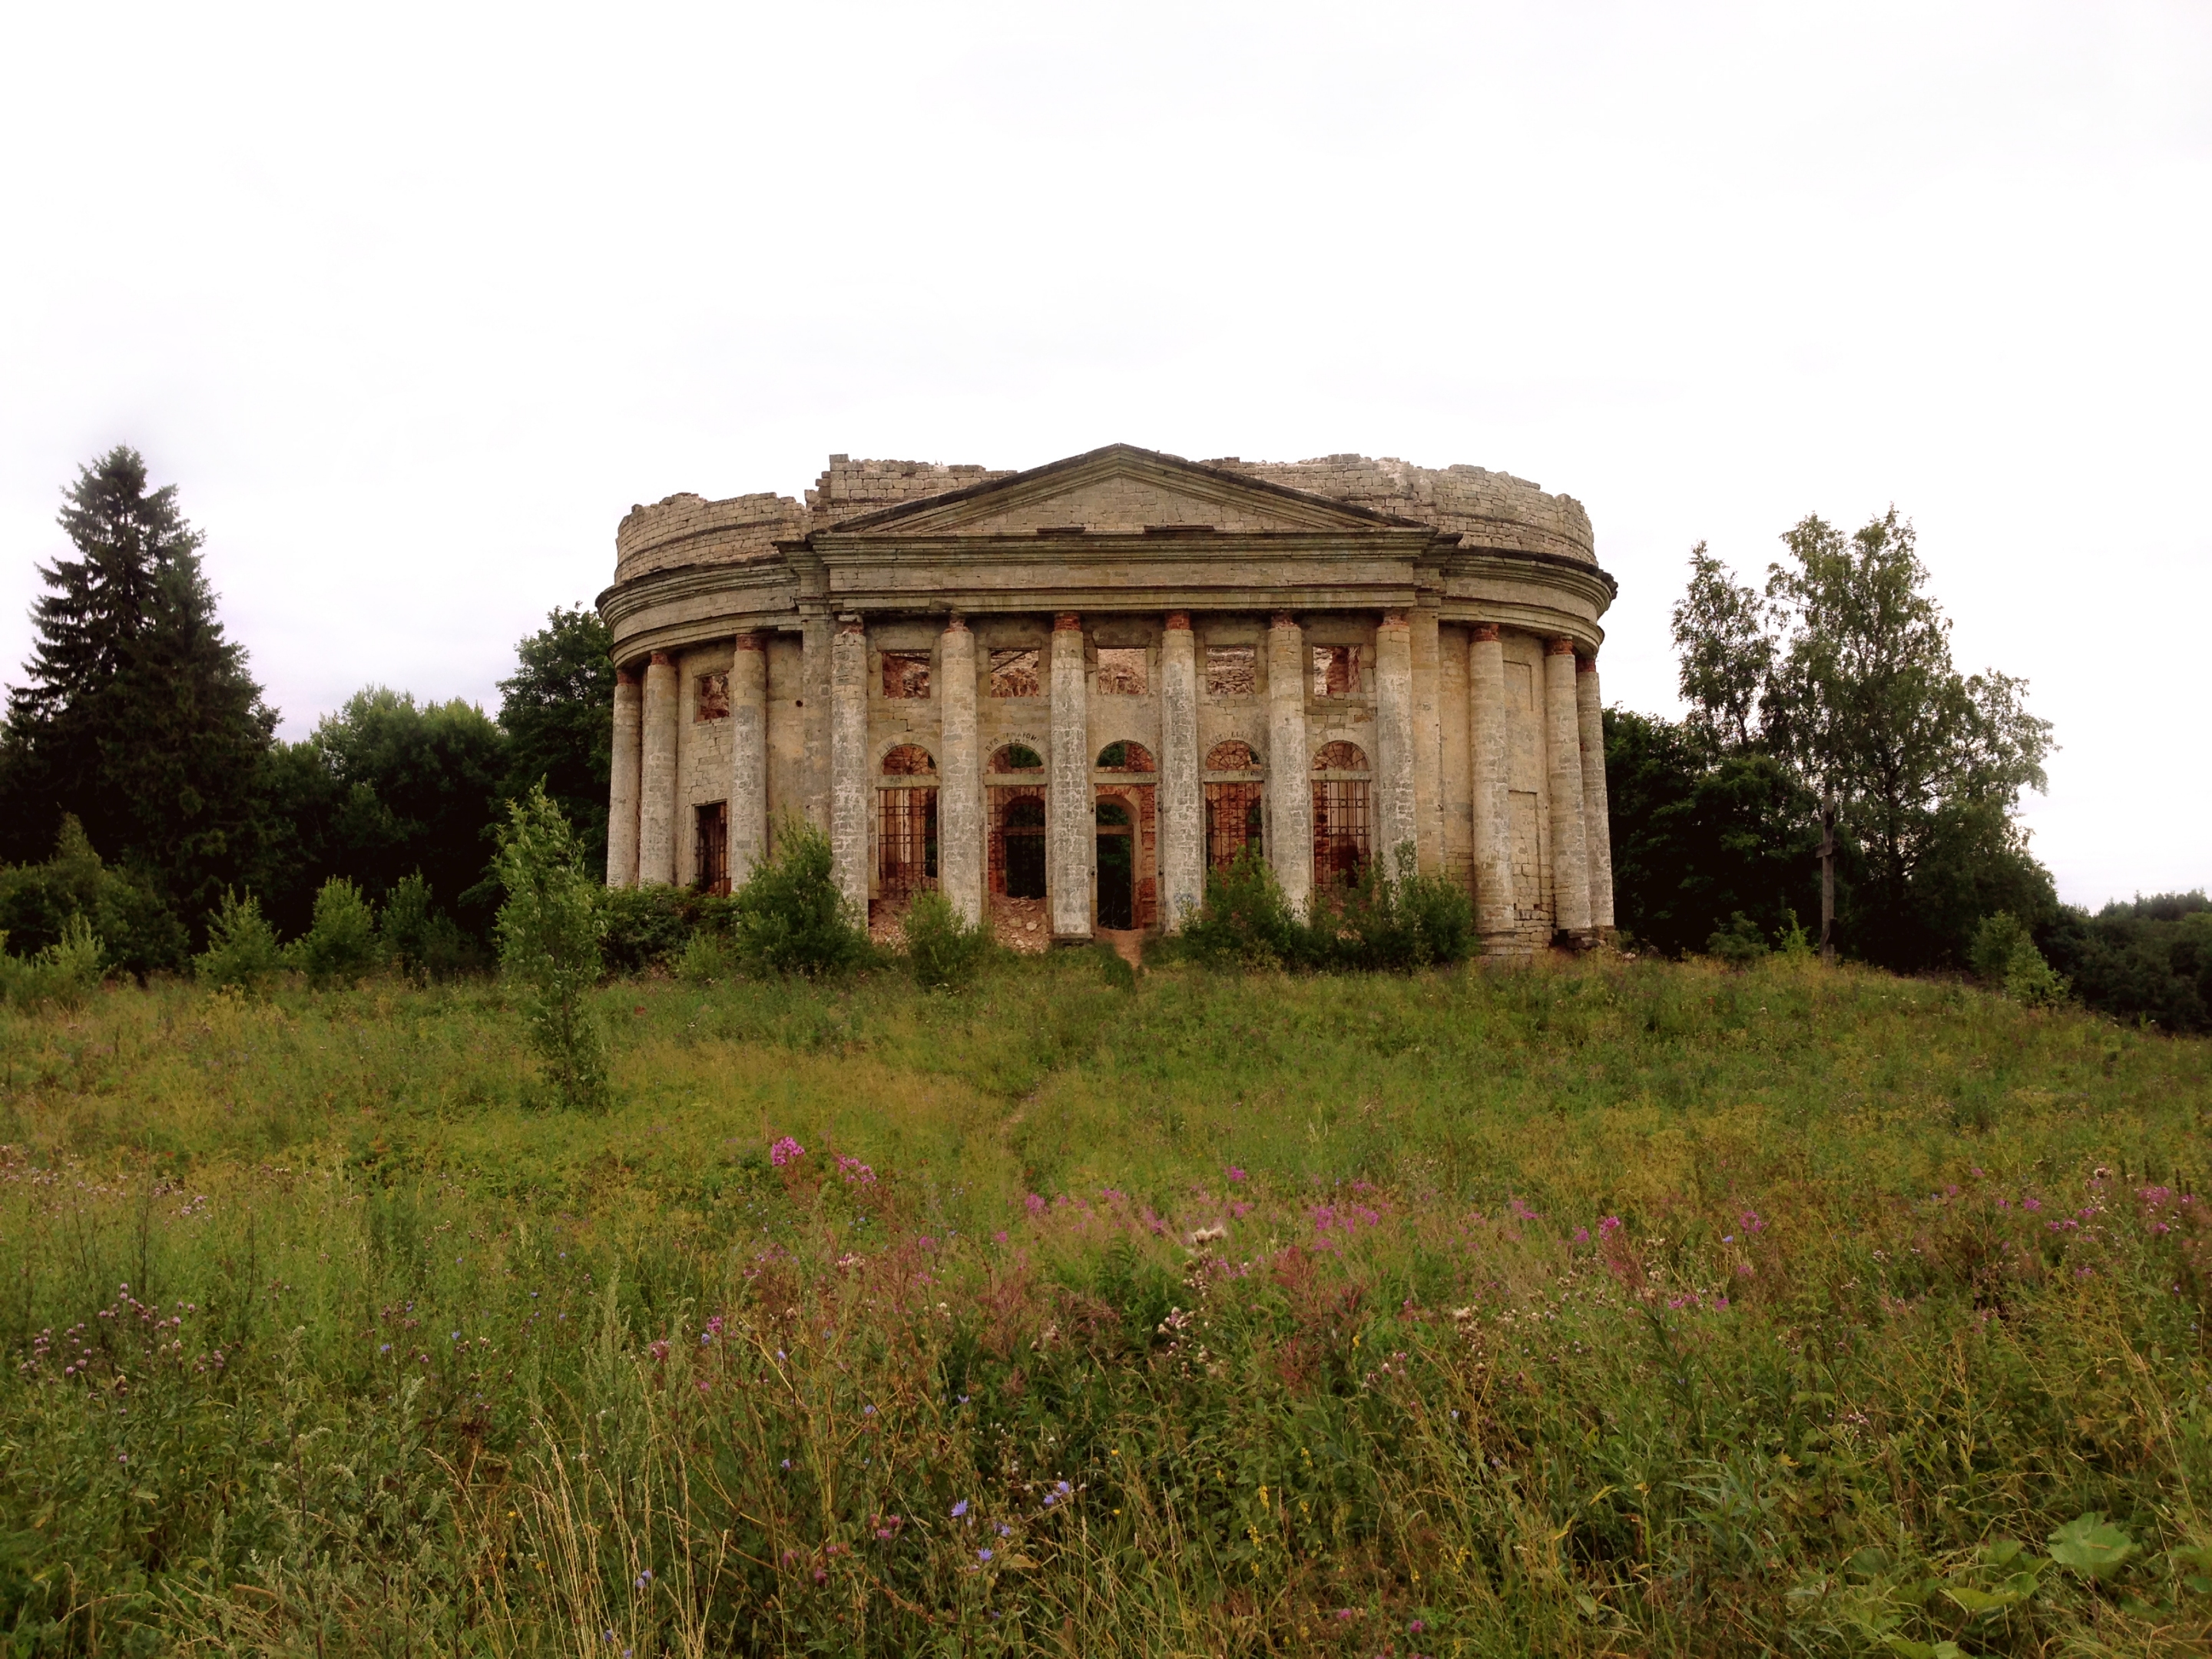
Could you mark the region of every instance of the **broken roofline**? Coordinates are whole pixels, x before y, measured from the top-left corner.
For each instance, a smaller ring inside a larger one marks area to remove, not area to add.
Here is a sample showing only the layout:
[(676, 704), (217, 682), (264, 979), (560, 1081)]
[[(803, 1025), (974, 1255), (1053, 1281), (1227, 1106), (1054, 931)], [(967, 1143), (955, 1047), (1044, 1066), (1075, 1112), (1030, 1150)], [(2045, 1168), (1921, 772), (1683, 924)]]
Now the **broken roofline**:
[(1436, 527), (1242, 472), (1212, 466), (1120, 441), (1071, 457), (939, 494), (923, 496), (842, 520), (816, 532), (842, 535), (885, 527), (905, 519), (999, 492), (1013, 490), (1118, 456), (1205, 478), (1231, 490), (1273, 496), (1309, 509), (1317, 507), (1388, 528), (1436, 531)]

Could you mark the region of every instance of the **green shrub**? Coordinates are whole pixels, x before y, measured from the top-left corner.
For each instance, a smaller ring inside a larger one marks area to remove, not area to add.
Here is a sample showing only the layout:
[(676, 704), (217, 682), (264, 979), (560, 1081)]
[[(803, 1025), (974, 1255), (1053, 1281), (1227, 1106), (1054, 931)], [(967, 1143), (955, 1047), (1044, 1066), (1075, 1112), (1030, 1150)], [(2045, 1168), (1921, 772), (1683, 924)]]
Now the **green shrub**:
[(1301, 964), (1306, 954), (1304, 932), (1272, 869), (1249, 844), (1228, 867), (1209, 870), (1203, 902), (1195, 914), (1187, 915), (1170, 953), (1213, 968), (1272, 969)]
[(915, 896), (902, 923), (908, 964), (917, 984), (928, 990), (956, 990), (971, 982), (998, 948), (986, 927), (964, 922), (942, 892), (932, 889)]
[(2002, 982), (2006, 995), (2027, 1008), (2056, 1007), (2069, 1000), (2071, 988), (2069, 981), (2054, 971), (2030, 939), (2023, 937), (2016, 946), (2005, 970)]
[(2009, 912), (1999, 911), (1984, 918), (1977, 928), (1969, 947), (1968, 963), (1975, 975), (1993, 987), (2001, 987), (2006, 980), (2015, 952), (2030, 937), (2027, 929)]
[(770, 857), (760, 863), (728, 905), (732, 949), (748, 972), (817, 976), (848, 969), (866, 962), (872, 954), (869, 940), (836, 884), (833, 856), (827, 835), (812, 825), (788, 817), (778, 825)]
[(1977, 976), (2014, 1001), (2031, 1008), (2057, 1006), (2069, 1000), (2070, 981), (2053, 969), (2037, 946), (2028, 929), (2008, 912), (2000, 911), (1985, 917), (1976, 930), (1969, 949), (1969, 963)]
[(42, 864), (0, 867), (0, 926), (27, 961), (47, 946), (59, 943), (70, 917), (82, 916), (105, 943), (106, 965), (141, 976), (182, 965), (189, 944), (185, 928), (149, 880), (136, 872), (104, 865), (74, 817), (65, 817), (53, 855)]
[(8, 933), (0, 931), (0, 1000), (28, 1006), (46, 1002), (70, 1012), (82, 1007), (102, 981), (106, 955), (104, 945), (83, 915), (69, 916), (59, 939), (44, 946), (26, 959), (7, 955)]
[(409, 981), (419, 984), (453, 978), (471, 968), (473, 954), (469, 939), (446, 912), (434, 904), (430, 886), (418, 872), (398, 881), (386, 900), (379, 920), (378, 936), (384, 954)]
[(1475, 936), (1472, 903), (1464, 889), (1443, 878), (1417, 874), (1414, 847), (1401, 842), (1395, 850), (1395, 876), (1372, 860), (1352, 887), (1317, 896), (1315, 921), (1305, 947), (1313, 966), (1342, 970), (1403, 971), (1463, 961), (1470, 953)]
[(195, 974), (204, 984), (216, 989), (231, 988), (251, 994), (259, 992), (270, 978), (286, 967), (283, 953), (254, 896), (226, 890), (221, 908), (210, 924), (208, 949), (192, 960)]
[(1299, 919), (1268, 866), (1249, 847), (1228, 869), (1210, 872), (1204, 903), (1168, 948), (1171, 956), (1213, 966), (1323, 971), (1404, 971), (1464, 961), (1476, 942), (1473, 908), (1466, 891), (1449, 879), (1417, 874), (1413, 847), (1399, 847), (1395, 875), (1375, 860), (1352, 885), (1317, 891), (1308, 920)]
[(496, 921), (503, 971), (523, 992), (531, 1037), (545, 1072), (545, 1080), (560, 1103), (572, 1108), (603, 1110), (609, 1102), (605, 1042), (586, 1000), (602, 969), (601, 889), (582, 869), (579, 847), (568, 823), (540, 783), (526, 798), (512, 803), (495, 867), (507, 896)]
[(605, 890), (601, 905), (606, 927), (603, 948), (607, 971), (620, 974), (634, 974), (674, 964), (695, 933), (711, 920), (725, 927), (729, 900), (716, 900), (690, 888), (658, 884), (635, 888)]
[(695, 932), (676, 957), (673, 966), (677, 978), (688, 985), (704, 986), (730, 976), (736, 968), (736, 958), (726, 935), (703, 927)]
[(1734, 913), (1728, 927), (1708, 936), (1707, 953), (1729, 966), (1738, 969), (1747, 968), (1768, 954), (1768, 945), (1759, 927), (1740, 912)]
[(294, 963), (318, 987), (356, 980), (375, 969), (381, 956), (373, 911), (350, 880), (335, 876), (325, 882), (315, 898), (310, 931), (295, 942), (287, 953)]

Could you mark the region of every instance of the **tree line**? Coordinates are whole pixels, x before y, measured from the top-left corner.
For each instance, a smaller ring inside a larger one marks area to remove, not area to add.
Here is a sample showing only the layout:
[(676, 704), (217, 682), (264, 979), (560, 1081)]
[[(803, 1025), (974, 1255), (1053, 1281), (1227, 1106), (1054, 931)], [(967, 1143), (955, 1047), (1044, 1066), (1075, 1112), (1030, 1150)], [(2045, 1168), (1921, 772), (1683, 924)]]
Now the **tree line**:
[(46, 590), (33, 605), (33, 643), (22, 684), (9, 688), (0, 748), (0, 917), (9, 951), (24, 955), (58, 943), (72, 915), (91, 918), (113, 968), (144, 974), (176, 969), (204, 945), (228, 894), (251, 895), (277, 932), (294, 936), (308, 928), (318, 894), (333, 877), (352, 881), (365, 902), (382, 908), (407, 884), (409, 902), (434, 906), (452, 967), (485, 959), (500, 895), (493, 873), (495, 827), (538, 781), (577, 827), (586, 857), (603, 856), (613, 674), (605, 624), (583, 607), (553, 610), (544, 628), (521, 641), (495, 718), (465, 701), (426, 702), (380, 685), (362, 689), (299, 742), (284, 742), (243, 647), (227, 636), (200, 559), (204, 536), (184, 518), (174, 484), (151, 489), (141, 455), (119, 447), (85, 466), (66, 491), (59, 523), (72, 550), (38, 568)]
[[(14, 952), (60, 947), (73, 916), (104, 941), (109, 967), (144, 974), (178, 968), (247, 895), (276, 936), (301, 936), (334, 878), (380, 912), (397, 903), (418, 966), (445, 972), (489, 962), (501, 890), (495, 866), (497, 828), (540, 781), (589, 869), (603, 861), (613, 674), (607, 629), (587, 609), (556, 609), (520, 647), (495, 717), (461, 700), (432, 703), (380, 685), (362, 689), (300, 742), (283, 742), (241, 645), (227, 638), (174, 485), (151, 489), (139, 454), (120, 447), (80, 470), (59, 518), (72, 552), (43, 565), (25, 683), (9, 690), (0, 747), (0, 925)], [(1995, 671), (1961, 672), (1911, 524), (1893, 509), (1849, 535), (1815, 515), (1793, 526), (1762, 587), (1744, 582), (1699, 544), (1671, 622), (1686, 715), (1677, 720), (1613, 708), (1604, 716), (1618, 917), (1632, 945), (1661, 952), (1741, 954), (1799, 942), (1905, 972), (1984, 967), (2022, 939), (2076, 996), (2116, 1013), (2186, 1030), (2212, 1027), (2212, 907), (2199, 892), (2084, 911), (2063, 905), (2019, 818), (2024, 793), (2044, 788), (2053, 730), (2027, 709), (2025, 683)], [(696, 899), (675, 892), (617, 907), (608, 960), (621, 968), (672, 957), (690, 933)]]

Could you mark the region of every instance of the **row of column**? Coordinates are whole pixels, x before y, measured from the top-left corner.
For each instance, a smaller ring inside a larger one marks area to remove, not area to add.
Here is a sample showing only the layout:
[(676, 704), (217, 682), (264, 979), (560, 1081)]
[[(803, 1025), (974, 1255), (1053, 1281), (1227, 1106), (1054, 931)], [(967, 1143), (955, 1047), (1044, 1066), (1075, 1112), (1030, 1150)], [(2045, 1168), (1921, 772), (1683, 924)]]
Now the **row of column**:
[[(653, 652), (641, 678), (629, 668), (617, 668), (614, 699), (607, 873), (609, 886), (670, 884), (677, 881), (678, 750), (681, 716), (678, 672), (669, 653)], [(765, 639), (757, 633), (738, 635), (728, 683), (732, 754), (726, 806), (731, 884), (741, 885), (766, 852), (767, 681)]]
[[(1601, 706), (1595, 660), (1563, 637), (1548, 641), (1542, 690), (1555, 927), (1580, 938), (1597, 937), (1615, 925)], [(617, 672), (607, 875), (609, 885), (672, 884), (676, 878), (679, 685), (672, 658), (656, 651), (643, 673)], [(1056, 938), (1091, 935), (1095, 826), (1087, 684), (1080, 617), (1065, 612), (1055, 617), (1048, 653), (1049, 739), (1046, 835), (1051, 927)], [(1401, 846), (1418, 848), (1424, 822), (1442, 832), (1440, 778), (1423, 779), (1422, 733), (1434, 727), (1434, 674), (1415, 675), (1416, 635), (1404, 612), (1385, 612), (1376, 636), (1376, 714), (1370, 799), (1376, 854), (1395, 875)], [(986, 835), (974, 635), (956, 615), (939, 637), (939, 883), (957, 911), (972, 923), (983, 915)], [(1159, 883), (1170, 930), (1203, 898), (1205, 872), (1195, 642), (1187, 612), (1168, 613), (1160, 653)], [(1512, 858), (1504, 660), (1497, 625), (1474, 625), (1468, 647), (1474, 858), (1479, 932), (1496, 942), (1518, 933)], [(1291, 902), (1303, 910), (1312, 900), (1312, 801), (1303, 632), (1289, 612), (1274, 614), (1267, 635), (1267, 839), (1274, 874)], [(830, 833), (836, 882), (856, 908), (867, 902), (871, 777), (865, 623), (845, 617), (830, 636), (827, 731)], [(728, 687), (732, 741), (728, 805), (731, 884), (742, 884), (767, 850), (766, 642), (757, 633), (738, 635)], [(811, 662), (805, 690), (817, 690)]]

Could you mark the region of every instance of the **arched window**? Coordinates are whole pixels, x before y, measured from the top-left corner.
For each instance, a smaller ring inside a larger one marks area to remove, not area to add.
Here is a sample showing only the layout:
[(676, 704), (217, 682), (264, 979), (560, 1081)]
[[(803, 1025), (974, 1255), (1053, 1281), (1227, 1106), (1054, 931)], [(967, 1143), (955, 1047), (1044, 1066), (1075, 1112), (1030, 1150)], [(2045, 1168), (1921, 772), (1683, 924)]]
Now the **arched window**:
[(884, 757), (882, 768), (883, 774), (887, 776), (912, 777), (935, 776), (937, 769), (933, 759), (927, 751), (917, 745), (908, 744), (895, 746)]
[(1369, 769), (1367, 757), (1357, 744), (1340, 740), (1324, 744), (1315, 755), (1313, 769), (1316, 775), (1327, 772), (1348, 772), (1366, 773)]
[(1206, 760), (1206, 769), (1212, 771), (1239, 771), (1261, 769), (1261, 763), (1249, 744), (1240, 740), (1230, 740), (1218, 744), (1209, 751)]
[(1340, 740), (1325, 744), (1316, 753), (1312, 769), (1314, 876), (1316, 886), (1357, 884), (1370, 858), (1370, 780), (1367, 757), (1357, 744)]
[(1133, 741), (1123, 741), (1109, 744), (1097, 756), (1096, 769), (1105, 771), (1131, 773), (1151, 773), (1157, 769), (1153, 757), (1145, 746)]
[(993, 752), (987, 769), (993, 774), (1001, 774), (1042, 770), (1045, 764), (1043, 758), (1033, 749), (1024, 744), (1017, 742), (1003, 745)]
[(896, 745), (883, 757), (882, 775), (891, 781), (877, 787), (876, 897), (885, 899), (904, 898), (936, 884), (938, 872), (938, 810), (937, 769), (933, 757), (917, 744)]
[[(1249, 849), (1256, 854), (1262, 850), (1263, 785), (1256, 777), (1209, 781), (1202, 784), (1205, 812), (1206, 856), (1210, 868), (1226, 869)], [(1262, 768), (1250, 744), (1240, 740), (1226, 740), (1214, 745), (1206, 756), (1206, 771), (1257, 774)]]

